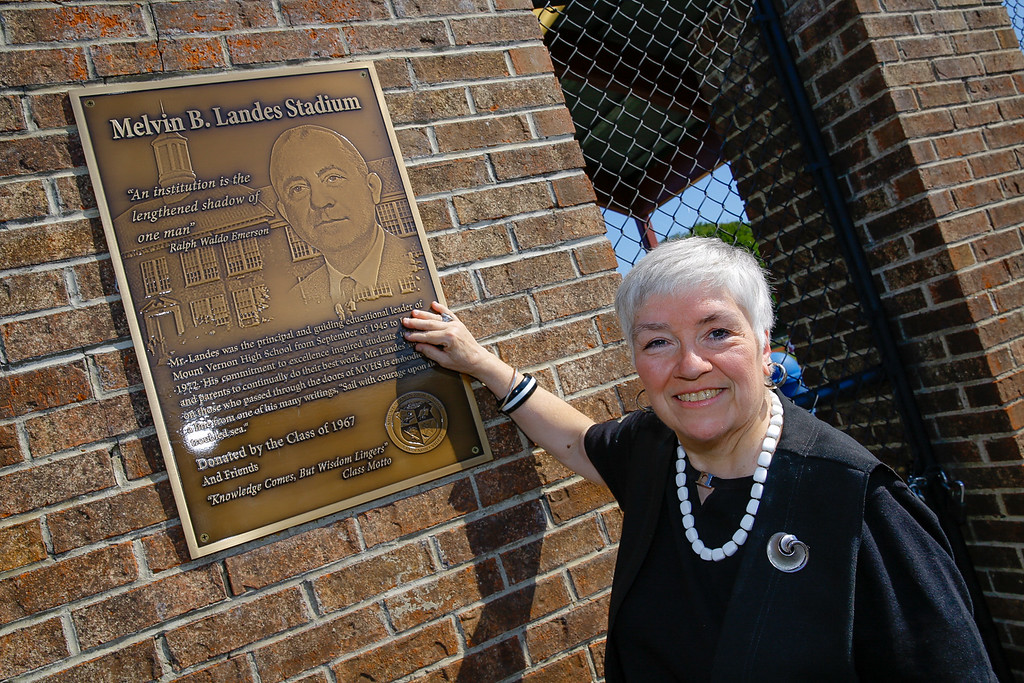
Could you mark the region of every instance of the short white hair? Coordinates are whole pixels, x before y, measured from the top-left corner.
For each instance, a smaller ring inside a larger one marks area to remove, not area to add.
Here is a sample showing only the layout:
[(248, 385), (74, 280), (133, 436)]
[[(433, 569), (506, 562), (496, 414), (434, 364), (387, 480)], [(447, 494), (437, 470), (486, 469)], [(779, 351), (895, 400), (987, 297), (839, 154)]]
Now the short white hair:
[(697, 292), (725, 292), (737, 303), (756, 333), (771, 335), (774, 319), (771, 291), (767, 274), (755, 256), (742, 247), (731, 245), (715, 237), (699, 237), (695, 236), (664, 242), (647, 254), (626, 275), (618, 290), (615, 301), (615, 308), (628, 343), (633, 349), (633, 333), (636, 314), (651, 296), (666, 295), (679, 297), (681, 306), (686, 305), (685, 298)]

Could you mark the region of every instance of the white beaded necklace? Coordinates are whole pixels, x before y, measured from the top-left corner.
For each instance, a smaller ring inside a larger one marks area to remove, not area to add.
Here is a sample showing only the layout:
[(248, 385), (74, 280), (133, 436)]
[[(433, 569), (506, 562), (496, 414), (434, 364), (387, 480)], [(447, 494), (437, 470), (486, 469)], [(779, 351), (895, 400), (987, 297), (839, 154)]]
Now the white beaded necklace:
[(758, 459), (746, 511), (740, 522), (740, 526), (729, 541), (719, 548), (708, 548), (700, 539), (694, 524), (692, 504), (688, 499), (688, 490), (686, 484), (686, 454), (681, 444), (677, 446), (676, 477), (677, 491), (686, 539), (690, 542), (694, 552), (703, 560), (717, 562), (734, 555), (745, 542), (752, 527), (763, 492), (769, 466), (777, 446), (783, 423), (783, 408), (781, 402), (774, 393), (770, 393), (772, 403), (770, 420)]

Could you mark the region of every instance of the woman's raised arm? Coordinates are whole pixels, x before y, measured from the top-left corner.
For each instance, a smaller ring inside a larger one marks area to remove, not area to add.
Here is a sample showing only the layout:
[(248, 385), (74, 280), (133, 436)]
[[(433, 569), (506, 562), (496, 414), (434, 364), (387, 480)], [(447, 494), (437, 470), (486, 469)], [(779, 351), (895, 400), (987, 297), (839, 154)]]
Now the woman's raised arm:
[(587, 456), (584, 447), (584, 437), (593, 421), (561, 399), (540, 387), (531, 390), (532, 384), (520, 373), (479, 344), (461, 321), (444, 305), (434, 302), (430, 311), (414, 310), (403, 321), (405, 338), (416, 350), (445, 368), (472, 376), (488, 387), (500, 402), (508, 398), (506, 411), (527, 436), (566, 466), (590, 481), (604, 483)]

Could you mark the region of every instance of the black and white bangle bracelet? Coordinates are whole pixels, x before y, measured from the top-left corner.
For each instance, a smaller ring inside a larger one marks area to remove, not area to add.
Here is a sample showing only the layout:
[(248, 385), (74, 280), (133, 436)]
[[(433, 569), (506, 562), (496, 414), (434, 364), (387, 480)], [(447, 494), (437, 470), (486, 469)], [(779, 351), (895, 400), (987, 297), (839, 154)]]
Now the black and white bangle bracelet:
[(537, 380), (528, 373), (523, 373), (523, 379), (510, 390), (499, 406), (498, 410), (508, 415), (519, 407), (530, 397), (537, 387)]

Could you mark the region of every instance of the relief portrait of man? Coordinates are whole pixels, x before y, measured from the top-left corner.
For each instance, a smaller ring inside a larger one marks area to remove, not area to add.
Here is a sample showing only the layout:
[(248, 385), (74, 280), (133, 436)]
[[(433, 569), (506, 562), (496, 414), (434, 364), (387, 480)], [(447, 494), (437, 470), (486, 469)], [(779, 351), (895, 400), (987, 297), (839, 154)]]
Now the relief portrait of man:
[(311, 313), (334, 314), (343, 319), (355, 313), (360, 302), (391, 296), (398, 291), (398, 283), (412, 272), (409, 250), (402, 239), (384, 230), (377, 222), (376, 205), (381, 201), (382, 179), (370, 171), (364, 158), (349, 140), (337, 132), (320, 126), (303, 125), (283, 131), (274, 144), (269, 161), (271, 183), (278, 198), (276, 209), (300, 238), (321, 252), (325, 263), (297, 280), (290, 292), (293, 302), (304, 304)]

